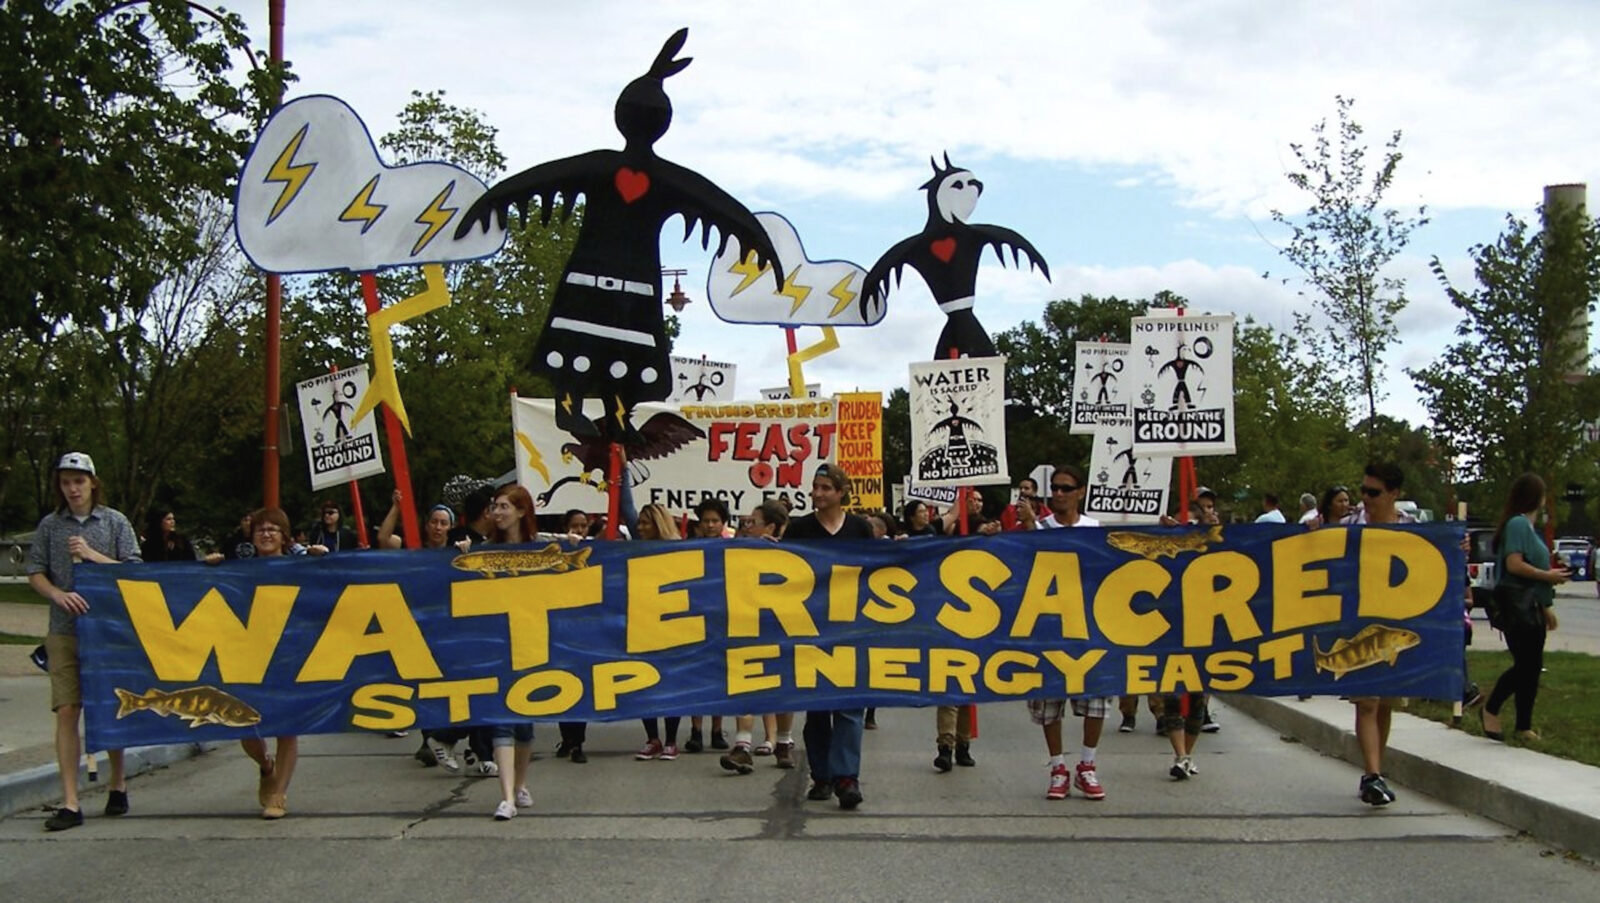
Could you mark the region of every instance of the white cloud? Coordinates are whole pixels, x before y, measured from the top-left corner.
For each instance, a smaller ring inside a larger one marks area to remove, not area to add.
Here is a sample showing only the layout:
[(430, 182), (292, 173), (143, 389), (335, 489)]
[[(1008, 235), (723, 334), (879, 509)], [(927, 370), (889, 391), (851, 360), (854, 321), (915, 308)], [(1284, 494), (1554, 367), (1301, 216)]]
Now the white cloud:
[[(1048, 299), (1088, 293), (1141, 297), (1169, 288), (1203, 308), (1247, 313), (1282, 329), (1299, 301), (1290, 287), (1260, 277), (1261, 248), (1231, 240), (1245, 217), (1260, 225), (1271, 208), (1299, 211), (1306, 203), (1284, 180), (1292, 142), (1306, 141), (1314, 121), (1332, 116), (1335, 93), (1356, 98), (1355, 116), (1374, 146), (1402, 128), (1405, 160), (1387, 201), (1439, 211), (1528, 211), (1544, 183), (1587, 180), (1600, 146), (1600, 120), (1587, 114), (1600, 88), (1600, 21), (1586, 2), (1555, 0), (1508, 4), (1479, 0), (1165, 3), (1003, 2), (984, 7), (821, 0), (783, 11), (722, 0), (646, 5), (607, 0), (582, 4), (389, 2), (290, 5), (286, 47), (302, 79), (296, 93), (328, 92), (349, 100), (380, 135), (413, 89), (446, 88), (452, 101), (482, 110), (499, 132), (512, 171), (591, 148), (620, 146), (611, 117), (617, 91), (644, 70), (670, 32), (687, 24), (693, 65), (667, 82), (677, 119), (657, 148), (663, 156), (702, 172), (756, 209), (826, 209), (826, 227), (796, 221), (817, 253), (867, 263), (921, 222), (909, 193), (926, 178), (928, 154), (946, 151), (997, 187), (1019, 161), (1057, 175), (1105, 172), (1107, 182), (1133, 199), (1171, 192), (1153, 214), (1206, 241), (1205, 250), (1151, 246), (1140, 221), (1110, 217), (1095, 227), (1128, 238), (1136, 265), (1103, 265), (1062, 255), (1057, 222), (995, 220), (1026, 234), (1056, 265), (1053, 285), (1031, 272), (985, 267), (979, 282), (979, 315), (992, 334), (1036, 314)], [(914, 277), (897, 293), (882, 327), (840, 331), (845, 348), (807, 367), (833, 388), (903, 385), (907, 360), (929, 357), (942, 320)], [(1450, 339), (1456, 317), (1419, 256), (1396, 263), (1414, 301), (1400, 320), (1404, 343), (1389, 355), (1389, 412), (1418, 422), (1423, 418), (1401, 366), (1425, 365)], [(681, 351), (737, 360), (747, 388), (783, 382), (783, 337), (719, 324), (699, 298), (687, 316)], [(668, 229), (667, 266), (687, 266), (700, 286), (708, 260), (675, 245)], [(263, 12), (251, 7), (252, 34), (265, 46)]]

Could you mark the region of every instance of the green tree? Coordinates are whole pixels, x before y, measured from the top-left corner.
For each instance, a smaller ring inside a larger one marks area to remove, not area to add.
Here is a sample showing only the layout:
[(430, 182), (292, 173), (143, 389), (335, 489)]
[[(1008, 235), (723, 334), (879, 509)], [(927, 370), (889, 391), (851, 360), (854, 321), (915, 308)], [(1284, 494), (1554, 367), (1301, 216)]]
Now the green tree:
[(1236, 454), (1196, 458), (1197, 480), (1219, 492), (1224, 514), (1253, 520), (1263, 492), (1276, 492), (1287, 515), (1297, 510), (1298, 496), (1305, 491), (1319, 496), (1326, 487), (1355, 479), (1365, 464), (1363, 451), (1345, 423), (1343, 405), (1320, 384), (1318, 370), (1305, 364), (1297, 338), (1248, 319), (1237, 325), (1234, 341), (1234, 402)]
[(1129, 300), (1085, 294), (1075, 301), (1060, 299), (1048, 302), (1038, 321), (1026, 321), (995, 336), (997, 349), (1007, 357), (1008, 433), (1008, 469), (1016, 478), (1042, 463), (1077, 462), (1086, 466), (1089, 459), (1090, 436), (1068, 434), (1073, 384), (1074, 343), (1082, 341), (1129, 342), (1131, 317), (1143, 315), (1149, 307), (1184, 306), (1183, 298), (1163, 291), (1152, 300)]
[[(183, 405), (185, 358), (209, 341), (194, 312), (222, 303), (224, 292), (187, 277), (215, 270), (217, 206), (228, 196), (243, 154), (286, 76), (283, 67), (240, 68), (248, 58), (242, 23), (235, 15), (191, 20), (189, 5), (173, 0), (138, 3), (21, 1), (0, 8), (0, 121), (0, 265), (8, 275), (0, 304), (0, 466), (0, 522), (31, 521), (50, 498), (47, 476), (53, 459), (70, 444), (100, 457), (117, 503), (137, 513), (162, 479), (169, 455), (146, 441), (156, 435), (176, 449), (193, 436), (170, 419), (173, 404)], [(31, 477), (33, 493), (11, 493), (12, 477)]]
[(1354, 100), (1336, 95), (1337, 129), (1330, 137), (1326, 118), (1313, 126), (1311, 144), (1290, 143), (1297, 167), (1286, 174), (1290, 184), (1311, 196), (1310, 207), (1294, 219), (1278, 210), (1270, 212), (1274, 221), (1291, 229), (1291, 238), (1279, 252), (1300, 271), (1308, 284), (1299, 294), (1310, 297), (1326, 319), (1325, 331), (1318, 335), (1303, 318), (1301, 336), (1313, 358), (1331, 364), (1329, 386), (1362, 404), (1368, 424), (1376, 423), (1377, 403), (1382, 398), (1380, 369), (1384, 353), (1397, 336), (1395, 318), (1407, 304), (1403, 279), (1384, 275), (1385, 268), (1406, 248), (1412, 231), (1427, 223), (1423, 206), (1411, 217), (1383, 204), (1403, 156), (1399, 150), (1402, 133), (1396, 129), (1385, 144), (1381, 161), (1369, 172), (1362, 126), (1351, 117)]
[(50, 0), (13, 0), (0, 13), (0, 127), (6, 132), (0, 153), (0, 270), (8, 274), (0, 299), (0, 330), (20, 330), (31, 339), (46, 335), (64, 321), (95, 324), (107, 315), (109, 285), (137, 312), (164, 271), (203, 252), (192, 227), (194, 207), (208, 197), (225, 197), (251, 140), (281, 88), (286, 71), (272, 66), (237, 71), (249, 51), (242, 20), (233, 15), (196, 20), (181, 0), (54, 2)]
[(1461, 340), (1449, 346), (1434, 365), (1409, 372), (1423, 398), (1444, 449), (1458, 462), (1463, 478), (1484, 480), (1494, 488), (1488, 497), (1497, 501), (1517, 474), (1531, 471), (1544, 476), (1553, 493), (1568, 480), (1586, 481), (1594, 477), (1593, 452), (1583, 441), (1582, 426), (1600, 414), (1600, 380), (1567, 378), (1573, 361), (1588, 361), (1587, 335), (1573, 324), (1593, 309), (1600, 294), (1600, 227), (1578, 209), (1540, 210), (1544, 233), (1531, 233), (1526, 222), (1508, 215), (1506, 229), (1493, 244), (1472, 247), (1477, 287), (1461, 288), (1450, 281), (1437, 257), (1431, 267), (1463, 319), (1455, 331)]

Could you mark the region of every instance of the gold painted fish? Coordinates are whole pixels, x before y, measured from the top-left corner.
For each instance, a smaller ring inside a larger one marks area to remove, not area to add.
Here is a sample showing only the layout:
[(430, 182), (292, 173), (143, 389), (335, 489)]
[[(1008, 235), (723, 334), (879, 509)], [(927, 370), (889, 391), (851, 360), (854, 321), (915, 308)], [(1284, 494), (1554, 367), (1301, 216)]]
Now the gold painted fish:
[(592, 549), (586, 545), (572, 552), (564, 552), (558, 543), (552, 542), (543, 549), (528, 551), (492, 551), (470, 552), (456, 556), (451, 563), (457, 569), (482, 573), (486, 577), (491, 578), (501, 573), (510, 574), (536, 573), (546, 571), (564, 572), (568, 570), (586, 567)]
[(1384, 662), (1394, 666), (1401, 651), (1421, 645), (1420, 635), (1410, 630), (1372, 623), (1349, 639), (1337, 638), (1329, 650), (1322, 651), (1313, 637), (1312, 648), (1316, 672), (1331, 671), (1337, 680), (1345, 673)]
[(1108, 546), (1152, 560), (1163, 557), (1175, 558), (1182, 552), (1205, 552), (1210, 544), (1222, 542), (1222, 526), (1218, 524), (1206, 529), (1200, 529), (1178, 534), (1157, 534), (1120, 531), (1107, 533)]
[(170, 715), (189, 721), (191, 729), (206, 724), (215, 724), (230, 727), (246, 727), (260, 723), (261, 717), (256, 710), (239, 699), (212, 686), (199, 686), (169, 692), (151, 688), (142, 696), (121, 688), (114, 689), (121, 705), (115, 718), (120, 719), (138, 711), (147, 710), (164, 717)]

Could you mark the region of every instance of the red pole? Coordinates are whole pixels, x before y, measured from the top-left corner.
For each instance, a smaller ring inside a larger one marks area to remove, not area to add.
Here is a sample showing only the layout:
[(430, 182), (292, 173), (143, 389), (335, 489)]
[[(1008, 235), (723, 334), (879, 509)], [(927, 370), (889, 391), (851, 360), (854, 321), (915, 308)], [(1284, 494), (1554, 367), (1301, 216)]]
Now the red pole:
[[(419, 527), (402, 430), (398, 420), (386, 402), (383, 406), (386, 432), (394, 466), (396, 487), (402, 495), (402, 507), (401, 511), (407, 549), (421, 548)], [(369, 316), (380, 309), (375, 276), (372, 272), (362, 272), (360, 276), (366, 312)]]
[(624, 454), (622, 443), (613, 442), (609, 444), (610, 456), (608, 475), (608, 496), (606, 538), (613, 541), (617, 538), (619, 529), (621, 480)]
[[(278, 442), (280, 406), (281, 278), (274, 273), (266, 276), (265, 343), (265, 405), (263, 459), (263, 506), (269, 508), (280, 507), (279, 449)], [(269, 61), (274, 64), (282, 64), (285, 0), (269, 0)], [(273, 106), (280, 106), (282, 98), (280, 92)]]
[(355, 522), (355, 529), (359, 548), (364, 549), (370, 548), (364, 515), (364, 509), (356, 480), (352, 480), (348, 483), (351, 496), (352, 515)]

